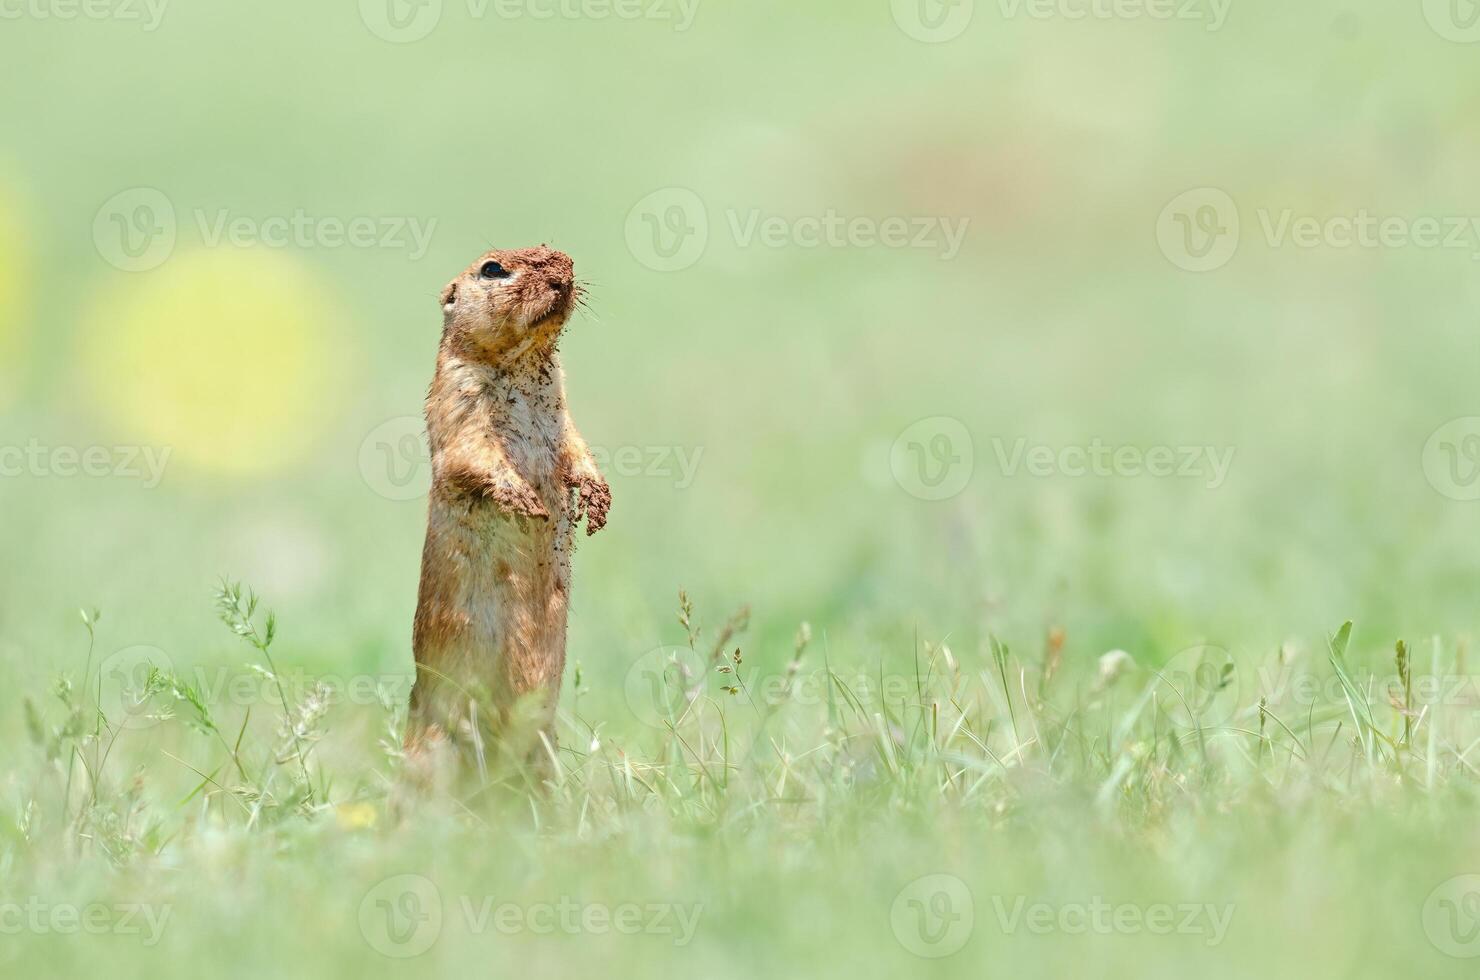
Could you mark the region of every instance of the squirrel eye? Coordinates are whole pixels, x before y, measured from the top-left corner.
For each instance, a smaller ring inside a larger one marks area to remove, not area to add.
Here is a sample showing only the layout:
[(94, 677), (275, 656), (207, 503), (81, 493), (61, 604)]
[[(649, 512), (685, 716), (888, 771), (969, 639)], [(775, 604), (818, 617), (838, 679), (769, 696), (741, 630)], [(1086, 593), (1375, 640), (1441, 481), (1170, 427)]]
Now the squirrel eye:
[(503, 279), (508, 278), (512, 275), (501, 264), (495, 261), (491, 261), (484, 264), (481, 268), (480, 273), (480, 277), (484, 279)]

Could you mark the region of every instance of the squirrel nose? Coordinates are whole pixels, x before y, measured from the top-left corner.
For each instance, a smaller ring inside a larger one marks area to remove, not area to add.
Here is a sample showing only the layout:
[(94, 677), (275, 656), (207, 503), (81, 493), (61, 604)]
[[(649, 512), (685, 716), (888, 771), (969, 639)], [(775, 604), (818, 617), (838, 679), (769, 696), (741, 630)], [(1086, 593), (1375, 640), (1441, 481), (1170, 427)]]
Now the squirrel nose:
[(545, 246), (540, 247), (536, 263), (546, 284), (560, 296), (567, 296), (573, 291), (574, 277), (573, 263), (568, 255)]

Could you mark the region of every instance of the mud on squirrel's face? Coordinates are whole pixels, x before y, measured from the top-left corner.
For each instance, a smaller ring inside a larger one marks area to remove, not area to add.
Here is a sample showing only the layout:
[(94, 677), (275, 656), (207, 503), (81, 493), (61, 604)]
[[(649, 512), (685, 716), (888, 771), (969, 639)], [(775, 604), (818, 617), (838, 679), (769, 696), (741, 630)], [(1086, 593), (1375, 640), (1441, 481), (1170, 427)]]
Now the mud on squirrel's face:
[(495, 358), (553, 345), (584, 289), (573, 278), (573, 261), (562, 252), (543, 246), (514, 250), (494, 250), (484, 254), (444, 289), (441, 298), (444, 315), (444, 333), (468, 353), (480, 353)]

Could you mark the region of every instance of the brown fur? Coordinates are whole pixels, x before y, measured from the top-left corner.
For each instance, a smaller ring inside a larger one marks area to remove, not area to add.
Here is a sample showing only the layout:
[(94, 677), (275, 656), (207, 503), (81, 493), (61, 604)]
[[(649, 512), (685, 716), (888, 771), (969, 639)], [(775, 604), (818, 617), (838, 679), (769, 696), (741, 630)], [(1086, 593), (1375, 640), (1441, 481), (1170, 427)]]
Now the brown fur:
[[(433, 479), (413, 643), (418, 669), (406, 739), (413, 755), (446, 745), (482, 744), (485, 735), (497, 736), (501, 716), (521, 697), (537, 698), (541, 725), (550, 734), (564, 666), (573, 530), (584, 515), (589, 535), (604, 527), (611, 494), (567, 409), (556, 344), (581, 292), (568, 255), (543, 247), (493, 251), (482, 256), (443, 290), (444, 329), (427, 405)], [(513, 277), (485, 280), (479, 271), (489, 261), (500, 263)]]

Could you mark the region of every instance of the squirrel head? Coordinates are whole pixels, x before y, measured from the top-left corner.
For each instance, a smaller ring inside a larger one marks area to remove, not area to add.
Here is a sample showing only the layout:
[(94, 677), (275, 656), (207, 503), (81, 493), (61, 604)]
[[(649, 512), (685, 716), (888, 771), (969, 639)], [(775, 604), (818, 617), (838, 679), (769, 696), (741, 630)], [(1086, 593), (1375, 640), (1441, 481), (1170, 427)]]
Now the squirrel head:
[(444, 316), (444, 341), (465, 357), (495, 365), (526, 354), (552, 351), (584, 289), (573, 277), (573, 262), (565, 253), (543, 246), (513, 250), (492, 250), (481, 256), (443, 289), (441, 300)]

